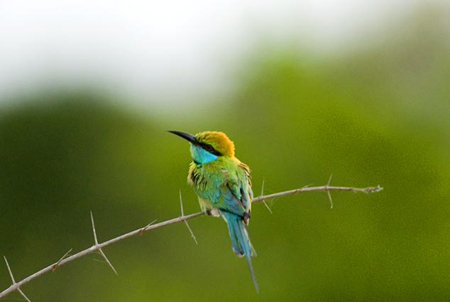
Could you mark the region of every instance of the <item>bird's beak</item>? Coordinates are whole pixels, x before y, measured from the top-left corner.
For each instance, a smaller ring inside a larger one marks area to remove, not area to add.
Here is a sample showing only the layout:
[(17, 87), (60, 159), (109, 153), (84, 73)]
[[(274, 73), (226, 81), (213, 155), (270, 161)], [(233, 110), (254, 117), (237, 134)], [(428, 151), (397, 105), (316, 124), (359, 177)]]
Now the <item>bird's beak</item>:
[(179, 131), (167, 131), (181, 137), (185, 139), (191, 143), (193, 144), (197, 144), (198, 142), (195, 136), (191, 134)]

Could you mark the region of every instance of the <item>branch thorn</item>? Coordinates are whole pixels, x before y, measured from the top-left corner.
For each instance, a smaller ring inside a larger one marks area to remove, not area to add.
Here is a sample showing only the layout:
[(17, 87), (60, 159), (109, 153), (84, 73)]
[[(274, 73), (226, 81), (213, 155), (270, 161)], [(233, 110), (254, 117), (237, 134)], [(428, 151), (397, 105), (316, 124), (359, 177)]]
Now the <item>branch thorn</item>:
[[(13, 275), (12, 271), (8, 262), (6, 256), (4, 256), (4, 259), (8, 269), (12, 282), (13, 287), (15, 284), (16, 286), (16, 282)], [(24, 293), (20, 288), (21, 287), (17, 287), (17, 291), (21, 294), (26, 301), (31, 302), (31, 301)]]
[(105, 254), (102, 249), (100, 249), (98, 250), (101, 255), (105, 260), (110, 267), (117, 276), (118, 274), (116, 270)]
[[(262, 201), (265, 206), (271, 215), (272, 214), (273, 214), (271, 209), (268, 205), (264, 199), (263, 201)], [(263, 179), (262, 183), (261, 192), (260, 196), (264, 196), (264, 191), (265, 179)]]
[(327, 194), (329, 198), (330, 202), (330, 209), (333, 209), (333, 202), (329, 188), (332, 178), (332, 174), (331, 173), (327, 184), (326, 187)]
[(69, 254), (72, 250), (72, 248), (66, 252), (52, 267), (52, 271), (53, 273), (60, 264)]
[(147, 231), (148, 227), (149, 227), (157, 221), (157, 219), (154, 220), (144, 227), (140, 229), (139, 234), (141, 237), (143, 233)]
[[(184, 220), (184, 222), (190, 233), (193, 240), (194, 240), (195, 244), (199, 245), (198, 244), (197, 240), (190, 226), (187, 221), (188, 220)], [(181, 213), (181, 218), (184, 218), (184, 211), (182, 199), (182, 194), (180, 189), (179, 194), (180, 201)]]
[(94, 220), (92, 211), (90, 212), (91, 216), (91, 219), (93, 231), (94, 238), (95, 244), (96, 249), (105, 260), (110, 267), (117, 276), (118, 274), (116, 270), (103, 251), (100, 246), (98, 242), (98, 240), (96, 232)]

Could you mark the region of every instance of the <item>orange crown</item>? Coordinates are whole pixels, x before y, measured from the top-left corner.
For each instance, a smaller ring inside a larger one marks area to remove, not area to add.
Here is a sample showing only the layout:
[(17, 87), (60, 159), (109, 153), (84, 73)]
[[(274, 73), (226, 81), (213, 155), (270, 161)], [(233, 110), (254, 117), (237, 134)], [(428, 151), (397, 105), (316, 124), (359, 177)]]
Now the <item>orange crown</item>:
[(233, 141), (230, 140), (225, 133), (216, 131), (207, 131), (201, 132), (195, 135), (197, 139), (200, 143), (205, 143), (210, 145), (216, 150), (222, 154), (226, 156), (233, 157), (235, 148)]

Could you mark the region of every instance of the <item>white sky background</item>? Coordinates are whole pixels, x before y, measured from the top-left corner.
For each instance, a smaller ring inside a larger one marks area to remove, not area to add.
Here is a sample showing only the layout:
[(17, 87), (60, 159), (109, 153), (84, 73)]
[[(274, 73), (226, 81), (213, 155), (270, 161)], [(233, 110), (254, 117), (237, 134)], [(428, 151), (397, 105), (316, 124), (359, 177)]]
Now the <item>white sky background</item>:
[(5, 101), (5, 95), (61, 84), (70, 86), (95, 84), (131, 97), (125, 99), (144, 106), (152, 102), (181, 102), (194, 96), (217, 91), (234, 84), (229, 82), (230, 68), (239, 69), (238, 59), (255, 48), (264, 36), (282, 42), (296, 40), (313, 52), (325, 53), (346, 47), (363, 35), (369, 33), (407, 13), (420, 4), (419, 0), (275, 0), (271, 1), (249, 0), (210, 1), (206, 0), (125, 1), (103, 0), (0, 0), (0, 103)]

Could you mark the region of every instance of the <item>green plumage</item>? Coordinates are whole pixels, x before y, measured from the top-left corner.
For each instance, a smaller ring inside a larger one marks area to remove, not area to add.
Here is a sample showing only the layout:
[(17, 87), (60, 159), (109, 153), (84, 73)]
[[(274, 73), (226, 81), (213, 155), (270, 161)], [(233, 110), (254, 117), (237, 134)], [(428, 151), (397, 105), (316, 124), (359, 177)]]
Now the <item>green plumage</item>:
[(246, 165), (233, 158), (228, 158), (220, 157), (216, 160), (207, 164), (201, 164), (191, 163), (188, 178), (188, 183), (192, 185), (195, 191), (201, 200), (201, 204), (202, 210), (211, 210), (215, 208), (233, 213), (245, 219), (247, 224), (249, 213), (250, 215), (252, 193), (251, 189), (249, 169)]

